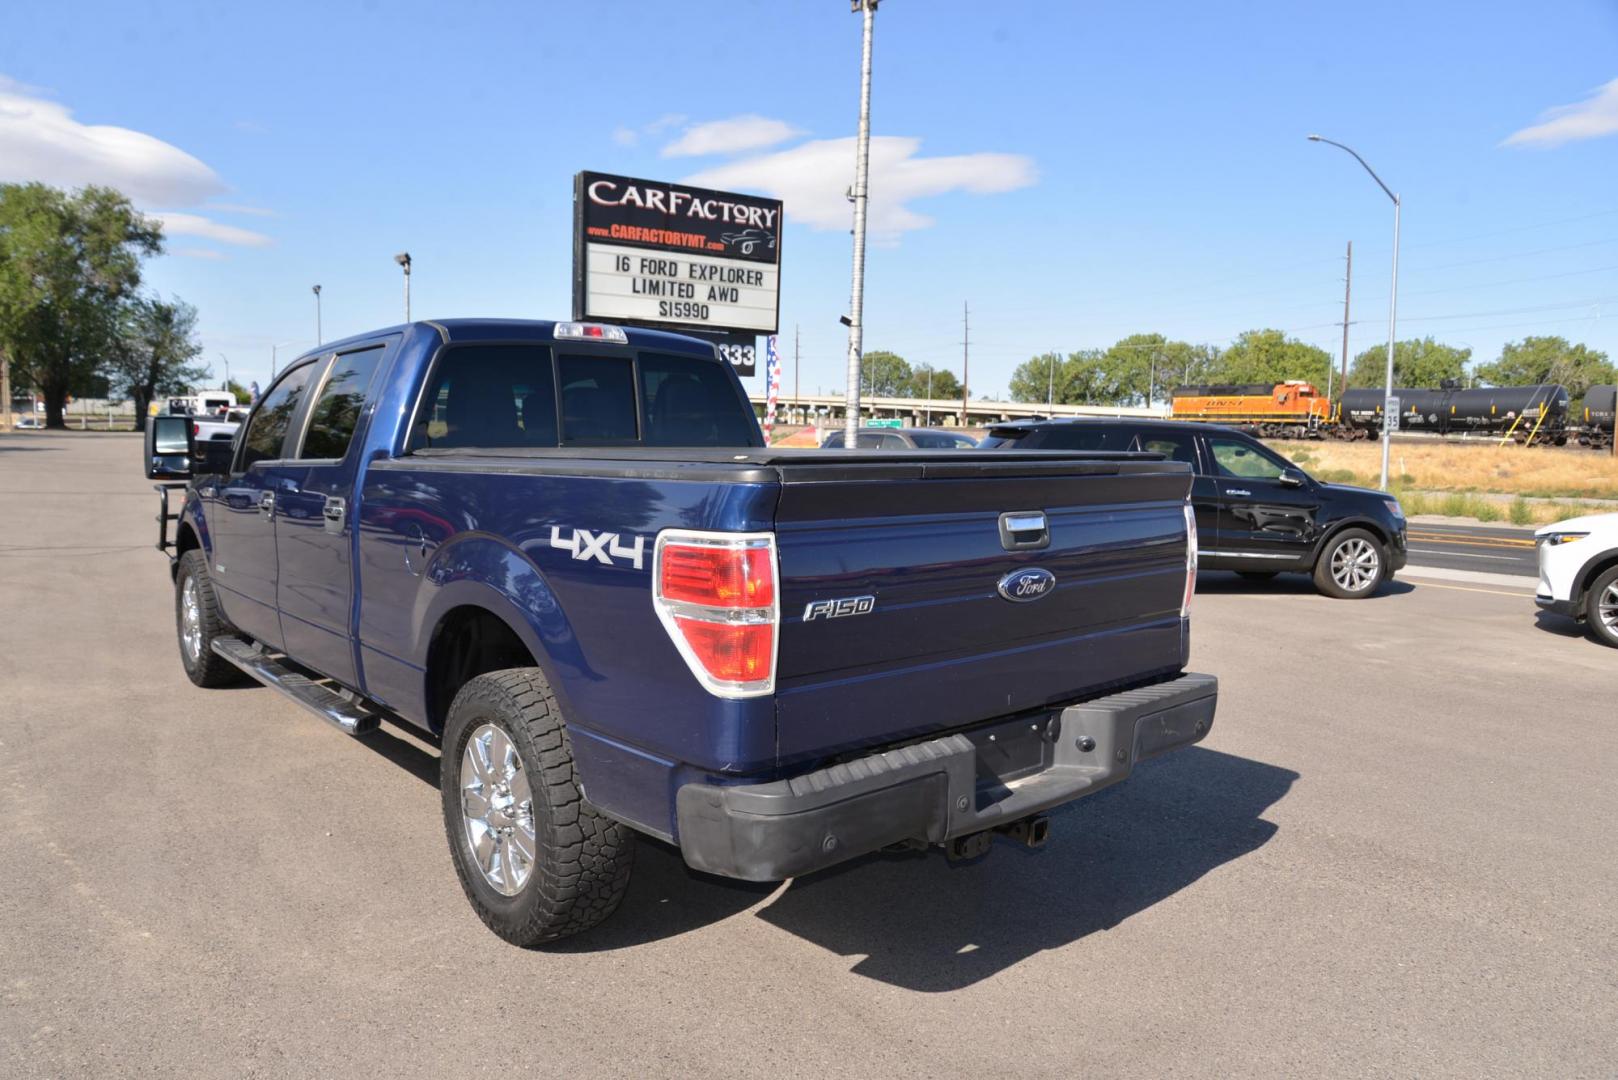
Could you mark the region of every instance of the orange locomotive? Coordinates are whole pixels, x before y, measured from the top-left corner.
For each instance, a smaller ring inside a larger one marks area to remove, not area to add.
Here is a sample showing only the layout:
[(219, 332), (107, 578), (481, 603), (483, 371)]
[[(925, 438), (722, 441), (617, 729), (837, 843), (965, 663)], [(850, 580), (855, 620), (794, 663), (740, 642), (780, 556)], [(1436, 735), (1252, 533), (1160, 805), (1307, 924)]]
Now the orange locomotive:
[(1336, 419), (1332, 403), (1309, 382), (1292, 380), (1276, 384), (1208, 385), (1179, 386), (1172, 390), (1171, 413), (1173, 419), (1221, 423), (1248, 429), (1263, 437), (1322, 437)]

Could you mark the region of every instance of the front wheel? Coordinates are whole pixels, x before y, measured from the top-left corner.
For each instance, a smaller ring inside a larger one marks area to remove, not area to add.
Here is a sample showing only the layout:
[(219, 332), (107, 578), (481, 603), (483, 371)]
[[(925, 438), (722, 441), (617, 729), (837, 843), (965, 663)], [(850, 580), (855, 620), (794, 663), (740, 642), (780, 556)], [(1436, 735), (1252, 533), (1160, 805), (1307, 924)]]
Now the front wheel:
[(177, 635), (183, 667), (191, 681), (199, 687), (213, 688), (236, 684), (241, 681), (240, 670), (212, 650), (213, 641), (219, 638), (232, 636), (235, 632), (221, 614), (209, 575), (206, 555), (201, 549), (193, 548), (180, 557), (175, 578)]
[(1347, 529), (1333, 537), (1321, 552), (1315, 567), (1313, 577), (1318, 591), (1327, 596), (1346, 599), (1358, 599), (1372, 595), (1386, 577), (1386, 560), (1383, 548), (1375, 536), (1362, 529)]
[(442, 739), (441, 788), (446, 832), (457, 874), (472, 907), (491, 930), (514, 945), (529, 946), (570, 936), (595, 926), (615, 911), (627, 888), (633, 861), (632, 830), (594, 810), (584, 799), (574, 767), (570, 739), (551, 688), (539, 670), (524, 668), (489, 673), (468, 681), (452, 702)]
[(1590, 587), (1585, 600), (1586, 625), (1589, 632), (1597, 641), (1612, 647), (1618, 647), (1618, 567), (1613, 567), (1599, 575)]

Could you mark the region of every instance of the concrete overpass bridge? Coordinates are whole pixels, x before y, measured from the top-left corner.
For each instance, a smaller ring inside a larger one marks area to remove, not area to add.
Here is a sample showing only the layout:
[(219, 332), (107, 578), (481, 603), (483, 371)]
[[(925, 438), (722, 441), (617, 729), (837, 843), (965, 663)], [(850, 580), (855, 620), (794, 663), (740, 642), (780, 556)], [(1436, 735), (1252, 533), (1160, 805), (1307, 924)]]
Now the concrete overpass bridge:
[[(886, 397), (862, 397), (860, 408), (861, 419), (898, 419), (906, 426), (978, 427), (1023, 418), (1094, 416), (1151, 418), (1167, 416), (1165, 406), (1134, 407), (1056, 404), (1048, 409), (1043, 403), (978, 400), (969, 400), (964, 416), (960, 399), (921, 399)], [(834, 427), (843, 423), (846, 402), (841, 395), (783, 395), (778, 400), (777, 417), (780, 424)], [(767, 399), (761, 394), (751, 394), (750, 398), (760, 418), (764, 414)]]

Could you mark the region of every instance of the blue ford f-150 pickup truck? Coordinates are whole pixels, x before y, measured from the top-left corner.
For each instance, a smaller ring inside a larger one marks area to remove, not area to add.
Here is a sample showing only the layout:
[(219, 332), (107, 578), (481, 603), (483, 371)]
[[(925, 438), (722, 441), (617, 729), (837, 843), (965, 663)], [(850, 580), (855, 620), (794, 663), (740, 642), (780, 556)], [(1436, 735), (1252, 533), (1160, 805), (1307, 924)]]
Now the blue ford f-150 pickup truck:
[(1214, 717), (1216, 680), (1185, 671), (1196, 550), (1187, 466), (1154, 455), (1119, 453), (769, 450), (734, 370), (694, 338), (594, 324), (458, 319), (408, 324), (324, 346), (286, 367), (227, 448), (193, 442), (162, 417), (148, 425), (147, 475), (185, 483), (182, 509), (162, 511), (160, 545), (171, 553), (182, 664), (200, 687), (250, 675), (354, 734), (387, 720), (411, 723), (439, 738), (444, 821), (455, 866), (474, 909), (503, 938), (526, 945), (581, 931), (611, 914), (628, 884), (634, 831), (674, 844), (695, 869), (751, 880), (790, 878), (881, 848), (942, 846), (955, 859), (983, 853), (996, 833), (1036, 846), (1046, 837), (1045, 811), (1126, 778), (1139, 760), (1203, 739)]

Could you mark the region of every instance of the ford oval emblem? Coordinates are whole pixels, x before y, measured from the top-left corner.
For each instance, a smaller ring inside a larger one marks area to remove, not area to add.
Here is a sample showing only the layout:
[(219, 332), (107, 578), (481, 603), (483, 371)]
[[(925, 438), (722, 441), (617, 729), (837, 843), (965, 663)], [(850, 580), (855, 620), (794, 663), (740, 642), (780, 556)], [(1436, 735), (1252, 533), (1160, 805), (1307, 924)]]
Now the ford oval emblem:
[(1055, 583), (1054, 574), (1042, 568), (1033, 567), (1016, 570), (1002, 577), (998, 584), (998, 593), (1009, 601), (1022, 603), (1035, 601), (1054, 591)]

